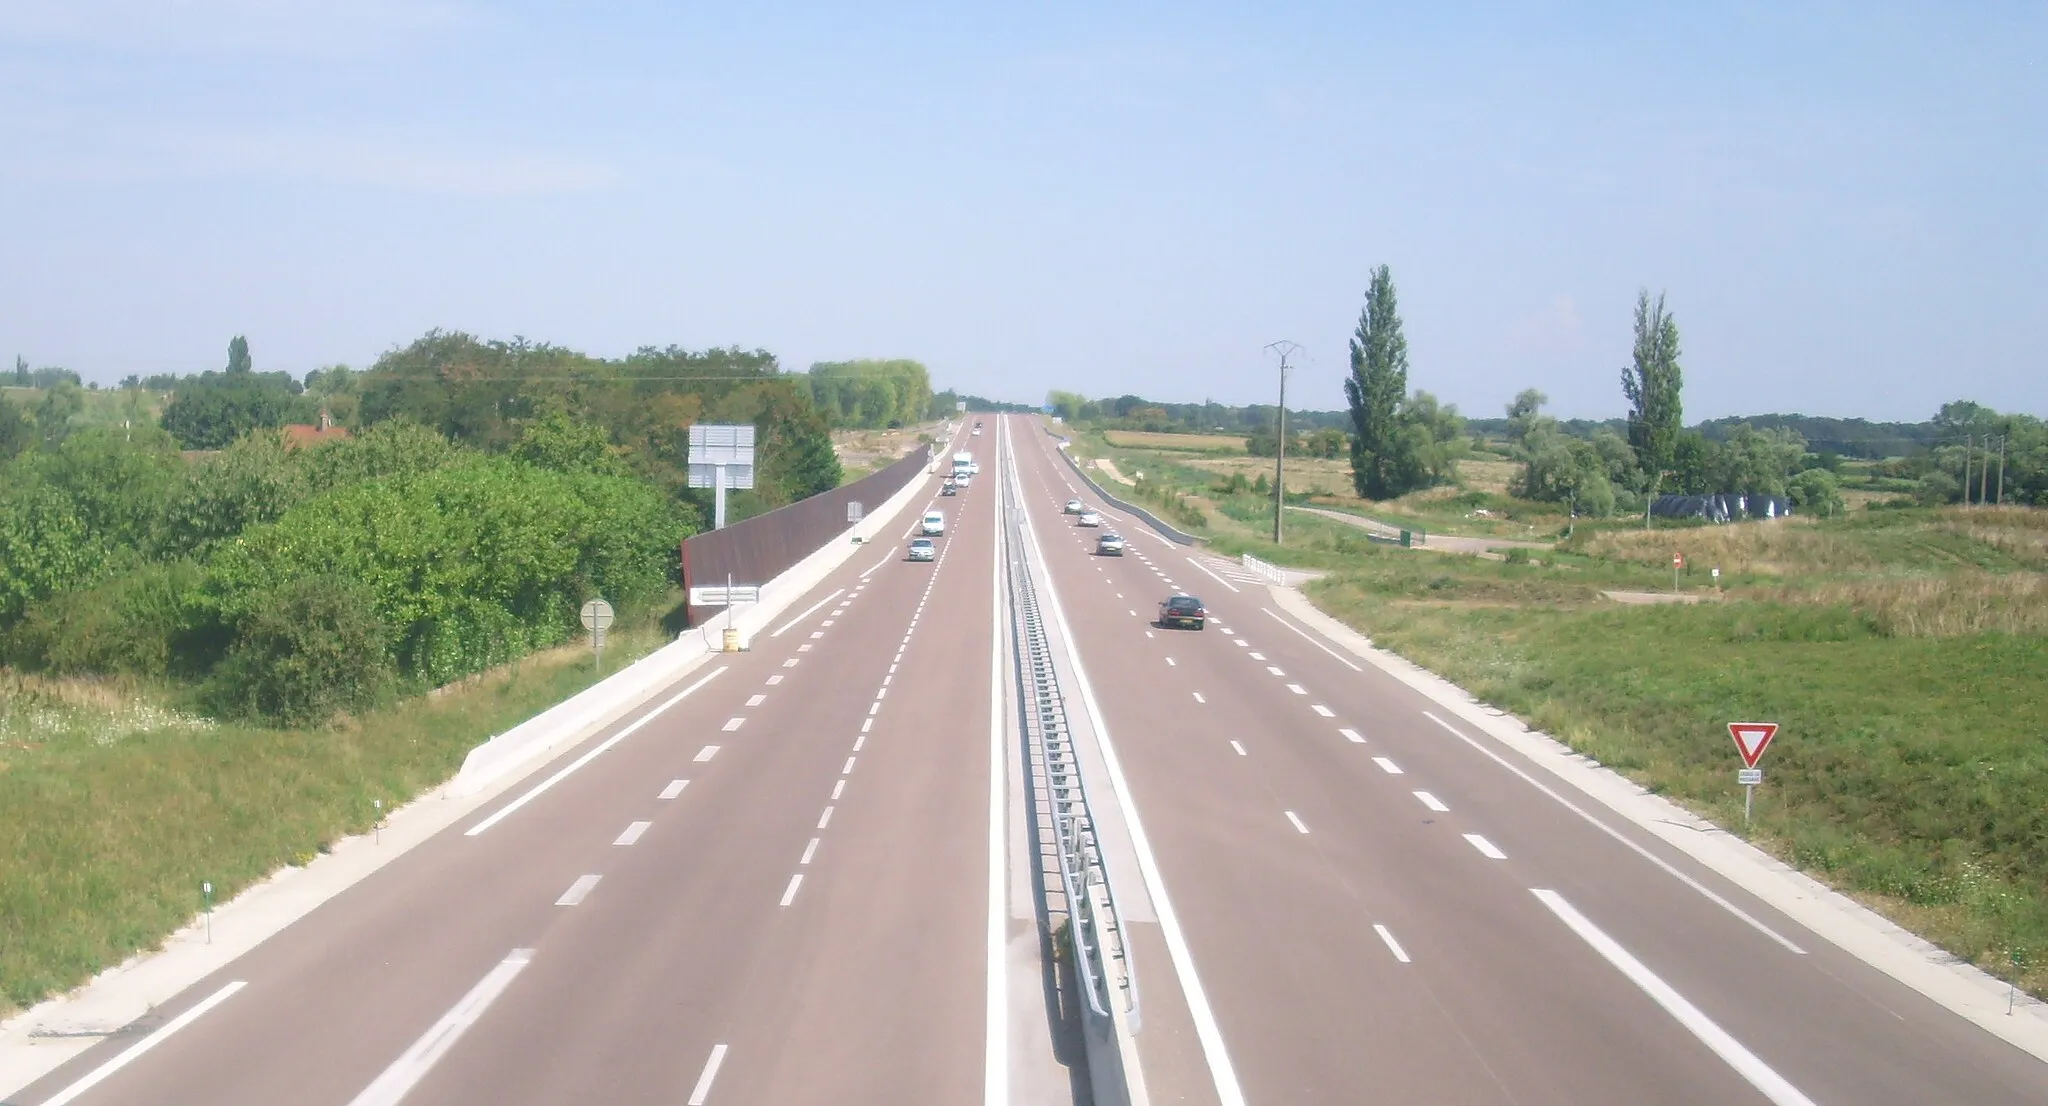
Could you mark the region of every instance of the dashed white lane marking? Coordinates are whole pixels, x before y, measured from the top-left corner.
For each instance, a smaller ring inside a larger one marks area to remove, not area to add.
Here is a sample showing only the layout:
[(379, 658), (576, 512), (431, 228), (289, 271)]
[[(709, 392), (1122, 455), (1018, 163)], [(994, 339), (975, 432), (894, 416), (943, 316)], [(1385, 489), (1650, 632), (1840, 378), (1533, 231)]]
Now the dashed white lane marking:
[(881, 704), (879, 702), (871, 703), (871, 704), (868, 714), (872, 716), (878, 713)]
[(1116, 598), (1120, 599), (1124, 599), (1126, 597), (1120, 592), (1116, 593)]
[(1243, 639), (1234, 639), (1233, 643), (1240, 647), (1248, 647), (1248, 642)]
[(893, 675), (897, 670), (900, 664), (896, 663), (892, 663), (889, 668), (889, 673)]
[(651, 825), (650, 821), (636, 821), (629, 824), (614, 842), (614, 846), (629, 846), (636, 843)]
[[(821, 626), (829, 628), (834, 625), (836, 620), (832, 618), (827, 618), (821, 622)], [(820, 632), (821, 637), (822, 632)]]
[(1177, 666), (1176, 661), (1171, 657), (1167, 657), (1165, 659), (1167, 666)]
[(812, 631), (809, 637), (813, 640), (820, 639), (825, 635), (823, 630)]
[(1411, 793), (1429, 809), (1436, 812), (1446, 812), (1450, 809), (1430, 792), (1421, 790), (1417, 790)]
[(842, 775), (850, 775), (854, 769), (857, 758), (849, 756), (844, 763), (842, 770)]
[(1270, 608), (1262, 608), (1266, 613), (1284, 626), (1302, 637), (1313, 645), (1355, 672), (1363, 672), (1360, 666), (1333, 650), (1311, 635), (1279, 615)]
[(853, 751), (857, 753), (862, 750), (867, 735), (864, 733), (858, 736), (853, 746)]
[(1374, 924), (1373, 928), (1383, 941), (1397, 961), (1404, 963), (1411, 963), (1409, 957), (1387, 927), (1380, 924)]
[(1136, 613), (1135, 610), (1127, 609), (1127, 613), (1129, 616), (1136, 617)]
[(806, 866), (810, 864), (822, 839), (814, 837), (808, 843), (800, 859), (799, 863)]
[(1240, 756), (1244, 756), (1248, 755), (1242, 744), (1237, 740), (1231, 740), (1230, 743), (1235, 752)]
[(1528, 774), (1518, 767), (1430, 711), (1423, 711), (1424, 716), (1536, 789), (1634, 852), (1789, 951), (1796, 955), (1805, 955), (1805, 950), (1722, 896), (1676, 868)]
[(734, 717), (727, 720), (722, 727), (723, 732), (733, 732), (739, 730), (744, 724), (746, 719), (743, 717)]
[(768, 636), (772, 638), (780, 637), (783, 633), (805, 620), (809, 616), (841, 594), (841, 591), (835, 591), (777, 629)]
[(893, 673), (889, 674), (886, 674), (882, 683), (885, 688), (893, 682)]
[(785, 907), (789, 906), (793, 900), (803, 877), (801, 873), (793, 875), (782, 896), (780, 906)]
[(886, 697), (888, 689), (884, 687), (878, 689), (875, 697), (878, 702)]
[(727, 1046), (721, 1042), (713, 1048), (688, 1101), (688, 1106), (705, 1106), (710, 1090), (727, 1051)]
[(1350, 728), (1340, 728), (1338, 732), (1348, 740), (1353, 743), (1364, 743), (1366, 739), (1355, 730)]
[(1335, 716), (1334, 711), (1324, 705), (1312, 705), (1312, 709), (1319, 715), (1326, 718), (1332, 718)]
[(1145, 631), (1145, 636), (1149, 639), (1154, 638), (1154, 634), (1149, 630)]
[[(1264, 661), (1267, 659), (1263, 653), (1255, 651), (1248, 654), (1253, 660)], [(1269, 671), (1277, 675), (1283, 674), (1276, 668), (1269, 667)]]
[(836, 781), (830, 798), (835, 802), (839, 800), (842, 796), (846, 782), (843, 778)]
[(861, 733), (865, 734), (871, 731), (875, 720), (872, 717), (864, 720), (862, 724)]
[(1396, 775), (1403, 774), (1402, 769), (1391, 759), (1381, 756), (1377, 756), (1371, 759), (1386, 773)]
[(811, 651), (813, 647), (811, 643), (805, 643), (798, 646), (798, 651), (801, 653)]
[[(125, 1050), (105, 1062), (81, 1079), (45, 1101), (47, 1106), (65, 1106), (87, 1091), (163, 1042), (166, 1038), (195, 1021), (247, 985), (245, 981), (232, 981)], [(366, 1099), (372, 1103), (396, 1103), (397, 1095), (386, 1098)], [(410, 1080), (396, 1093), (401, 1096), (411, 1084)], [(370, 1088), (375, 1089), (385, 1080), (381, 1078)], [(520, 949), (515, 955), (529, 951)], [(366, 1102), (360, 1095), (357, 1102)]]
[(1474, 848), (1489, 859), (1500, 860), (1506, 860), (1506, 855), (1483, 836), (1475, 833), (1468, 833), (1462, 835)]
[(1193, 696), (1197, 703), (1206, 703), (1206, 700), (1201, 692), (1192, 692)]
[(727, 670), (729, 666), (722, 665), (643, 715), (638, 719), (495, 812), (466, 831), (465, 836), (479, 835), (535, 799), (561, 781), (656, 718), (669, 708), (696, 691)]
[(1309, 833), (1308, 828), (1294, 811), (1289, 810), (1284, 812), (1288, 820), (1298, 832), (1305, 835)]
[[(355, 1098), (349, 1106), (395, 1106), (409, 1093), (510, 984), (532, 959), (533, 949), (514, 949)], [(176, 1022), (144, 1038), (143, 1047), (163, 1039)], [(68, 1102), (68, 1098), (62, 1096), (47, 1100), (51, 1103)]]
[(678, 797), (688, 785), (689, 780), (677, 779), (670, 782), (658, 795), (658, 800), (672, 800)]
[(766, 681), (767, 686), (778, 686), (783, 682), (784, 677), (780, 672), (769, 676)]
[(707, 762), (716, 756), (721, 747), (717, 745), (705, 745), (693, 758), (695, 762)]
[(1751, 1052), (1554, 891), (1531, 888), (1531, 892), (1572, 931), (1612, 964), (1776, 1106), (1814, 1106), (1813, 1101)]
[(600, 881), (601, 876), (597, 874), (587, 874), (576, 879), (555, 903), (559, 906), (574, 906), (580, 904)]
[(1296, 695), (1306, 695), (1306, 689), (1301, 685), (1293, 683), (1285, 685), (1289, 691)]
[(795, 658), (784, 660), (782, 667), (785, 668), (794, 668), (799, 664), (799, 660)]
[(816, 828), (823, 831), (828, 826), (835, 808), (829, 805), (824, 809), (818, 822)]

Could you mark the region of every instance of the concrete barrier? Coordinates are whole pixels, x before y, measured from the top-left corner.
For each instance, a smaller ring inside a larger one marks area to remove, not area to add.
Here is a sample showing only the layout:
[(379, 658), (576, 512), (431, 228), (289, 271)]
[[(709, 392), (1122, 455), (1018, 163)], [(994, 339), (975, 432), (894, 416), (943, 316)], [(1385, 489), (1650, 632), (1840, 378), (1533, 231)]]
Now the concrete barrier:
[[(722, 615), (702, 627), (686, 630), (678, 639), (581, 692), (473, 748), (443, 794), (455, 798), (465, 797), (557, 750), (579, 742), (617, 722), (720, 651), (727, 619)], [(761, 587), (761, 601), (732, 612), (731, 627), (739, 631), (743, 649), (768, 624), (862, 549), (874, 548), (865, 543), (880, 534), (907, 506), (932, 492), (935, 467), (914, 477), (874, 511), (828, 540), (824, 545)]]

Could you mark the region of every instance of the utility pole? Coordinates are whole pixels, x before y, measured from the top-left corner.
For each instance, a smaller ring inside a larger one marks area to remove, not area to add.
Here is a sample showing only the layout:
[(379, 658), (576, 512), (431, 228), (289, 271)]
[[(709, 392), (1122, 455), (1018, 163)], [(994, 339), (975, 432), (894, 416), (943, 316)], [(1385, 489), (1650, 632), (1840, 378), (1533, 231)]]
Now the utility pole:
[(2008, 435), (2000, 435), (1999, 460), (2000, 481), (1996, 488), (1996, 505), (2002, 506), (2002, 494), (2005, 472), (2005, 460), (2006, 444)]
[(1287, 430), (1286, 424), (1285, 391), (1290, 359), (1304, 349), (1298, 344), (1287, 339), (1268, 344), (1265, 349), (1278, 354), (1280, 369), (1279, 406), (1277, 414), (1278, 432), (1276, 436), (1276, 466), (1274, 496), (1274, 541), (1277, 546), (1283, 542), (1284, 474), (1284, 460)]
[(1988, 491), (1989, 451), (1990, 440), (1988, 434), (1985, 439), (1985, 448), (1987, 453), (1986, 462), (1980, 467), (1978, 504), (1982, 506), (1988, 502), (1987, 489)]
[(1964, 507), (1970, 506), (1969, 485), (1971, 471), (1973, 435), (1966, 434), (1964, 462), (1964, 468), (1961, 485), (1961, 500)]

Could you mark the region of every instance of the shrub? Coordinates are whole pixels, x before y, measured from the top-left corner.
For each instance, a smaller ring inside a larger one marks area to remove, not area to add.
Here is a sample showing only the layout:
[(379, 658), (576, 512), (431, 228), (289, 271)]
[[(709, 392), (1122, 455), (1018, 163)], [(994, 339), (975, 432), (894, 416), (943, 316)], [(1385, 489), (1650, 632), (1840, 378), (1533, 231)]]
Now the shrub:
[(202, 589), (205, 574), (188, 560), (126, 565), (97, 584), (63, 592), (35, 606), (8, 638), (6, 654), (16, 666), (62, 674), (126, 674), (159, 679), (202, 672), (221, 655), (227, 632)]
[(210, 708), (223, 715), (263, 718), (287, 725), (301, 725), (372, 703), (387, 686), (390, 672), (387, 629), (375, 612), (368, 589), (354, 581), (332, 574), (291, 578), (262, 594), (238, 625), (234, 644), (205, 685), (204, 696)]

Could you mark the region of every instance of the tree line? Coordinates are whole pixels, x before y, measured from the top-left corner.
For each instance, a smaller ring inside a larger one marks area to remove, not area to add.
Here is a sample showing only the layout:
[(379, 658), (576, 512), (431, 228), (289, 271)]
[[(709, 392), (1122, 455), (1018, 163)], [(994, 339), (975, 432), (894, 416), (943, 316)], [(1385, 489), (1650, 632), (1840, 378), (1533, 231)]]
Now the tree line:
[[(732, 494), (737, 517), (837, 487), (841, 475), (825, 417), (802, 374), (785, 374), (765, 351), (642, 349), (623, 359), (605, 360), (553, 346), (433, 331), (359, 371), (334, 366), (301, 382), (254, 370), (246, 342), (235, 340), (223, 370), (170, 380), (161, 419), (95, 423), (67, 410), (26, 409), (0, 396), (0, 660), (31, 671), (128, 675), (171, 682), (214, 714), (306, 722), (413, 687), (434, 686), (577, 634), (580, 603), (600, 594), (626, 612), (654, 610), (677, 581), (677, 543), (706, 524), (708, 493), (686, 488), (687, 428), (698, 421), (753, 423), (760, 441), (755, 489)], [(300, 447), (276, 428), (324, 407), (356, 432), (347, 439)]]

